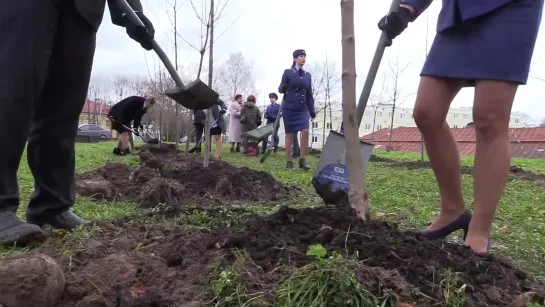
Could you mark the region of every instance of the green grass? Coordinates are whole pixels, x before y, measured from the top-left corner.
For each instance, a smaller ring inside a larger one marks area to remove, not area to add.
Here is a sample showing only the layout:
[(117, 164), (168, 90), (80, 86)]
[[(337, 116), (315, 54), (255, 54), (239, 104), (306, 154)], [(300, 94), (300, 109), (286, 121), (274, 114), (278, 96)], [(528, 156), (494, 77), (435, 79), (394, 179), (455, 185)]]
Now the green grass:
[[(539, 277), (545, 277), (545, 264), (542, 260), (545, 255), (545, 188), (524, 180), (514, 180), (509, 182), (493, 225), (494, 252), (517, 260), (524, 269)], [(439, 197), (433, 174), (430, 169), (409, 170), (400, 168), (392, 168), (383, 163), (371, 163), (368, 168), (366, 179), (370, 195), (372, 217), (398, 223), (401, 228), (422, 228), (435, 217), (438, 211)], [(222, 159), (236, 166), (246, 167), (271, 173), (280, 181), (286, 184), (296, 185), (303, 189), (299, 196), (289, 201), (290, 206), (307, 207), (320, 205), (321, 201), (314, 193), (310, 183), (311, 173), (298, 170), (291, 171), (285, 169), (285, 153), (272, 154), (262, 165), (256, 157), (244, 157), (239, 154), (232, 154), (226, 146), (222, 154)], [(112, 142), (93, 144), (77, 144), (77, 172), (89, 171), (108, 162), (137, 163), (137, 156), (117, 157), (111, 154)], [(98, 203), (79, 197), (73, 209), (85, 218), (110, 220), (143, 212), (134, 205), (127, 203)], [(23, 215), (33, 184), (32, 177), (25, 161), (21, 166), (19, 173), (22, 200), (19, 214)], [(218, 225), (218, 221), (202, 212), (196, 211), (190, 214), (176, 218), (177, 222), (196, 226), (213, 227)], [(377, 155), (399, 161), (417, 161), (420, 157), (419, 153), (384, 152), (376, 151)], [(512, 163), (528, 170), (537, 171), (545, 169), (545, 161), (539, 160), (514, 159)], [(463, 175), (464, 196), (470, 207), (472, 202), (472, 176)], [(251, 212), (266, 214), (275, 211), (279, 204), (272, 204), (268, 206), (252, 206), (248, 207)], [(246, 217), (230, 213), (231, 209), (225, 208), (223, 218), (233, 223), (240, 223)], [(308, 162), (313, 168), (317, 162), (314, 157), (309, 157)], [(463, 164), (472, 165), (472, 158), (463, 158)], [(14, 249), (0, 248), (0, 254), (6, 254)]]

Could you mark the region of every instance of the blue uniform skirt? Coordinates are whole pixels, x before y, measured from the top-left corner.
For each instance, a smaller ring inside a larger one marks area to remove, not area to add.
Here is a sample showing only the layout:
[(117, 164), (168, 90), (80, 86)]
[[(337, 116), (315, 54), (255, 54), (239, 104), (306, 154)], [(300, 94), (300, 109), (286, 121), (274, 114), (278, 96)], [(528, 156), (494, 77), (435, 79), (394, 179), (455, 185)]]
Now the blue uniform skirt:
[(301, 109), (296, 110), (292, 109), (286, 109), (282, 110), (282, 113), (285, 133), (295, 133), (301, 131), (305, 129), (309, 129), (309, 123), (310, 117), (308, 109), (306, 107)]
[(460, 21), (453, 27), (437, 33), (422, 71), (421, 75), (426, 76), (467, 79), (471, 81), (478, 80), (496, 80), (512, 82), (520, 84), (526, 84), (528, 78), (531, 60), (540, 24), (543, 7), (543, 0), (522, 0), (512, 2), (489, 13), (464, 22)]

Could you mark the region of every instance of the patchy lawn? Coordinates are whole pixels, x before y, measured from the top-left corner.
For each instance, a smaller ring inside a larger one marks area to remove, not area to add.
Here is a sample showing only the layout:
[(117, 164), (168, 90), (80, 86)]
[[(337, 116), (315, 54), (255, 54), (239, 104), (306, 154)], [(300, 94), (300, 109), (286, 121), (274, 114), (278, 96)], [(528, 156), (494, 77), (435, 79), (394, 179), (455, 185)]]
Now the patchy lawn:
[[(424, 165), (410, 168), (391, 162), (370, 162), (366, 176), (371, 199), (373, 222), (365, 225), (354, 220), (346, 209), (321, 208), (321, 201), (315, 194), (310, 183), (310, 173), (286, 170), (284, 153), (274, 154), (262, 165), (257, 158), (231, 154), (226, 147), (221, 159), (235, 167), (249, 168), (246, 172), (214, 161), (211, 169), (230, 169), (222, 185), (230, 188), (223, 190), (218, 187), (217, 178), (223, 174), (205, 171), (184, 177), (174, 172), (179, 165), (192, 165), (198, 159), (172, 155), (160, 162), (163, 178), (155, 181), (167, 192), (166, 203), (176, 197), (176, 204), (159, 203), (144, 207), (135, 204), (157, 189), (140, 191), (137, 184), (126, 186), (123, 180), (109, 180), (110, 185), (124, 191), (120, 201), (98, 200), (80, 196), (73, 210), (85, 218), (112, 221), (122, 230), (111, 231), (96, 227), (78, 230), (71, 234), (53, 232), (52, 238), (39, 250), (57, 257), (64, 268), (84, 267), (67, 280), (84, 288), (78, 281), (87, 264), (121, 253), (129, 253), (150, 282), (155, 280), (161, 291), (170, 292), (169, 300), (191, 300), (212, 302), (218, 306), (267, 305), (273, 292), (280, 306), (323, 306), (328, 303), (365, 306), (388, 305), (400, 296), (404, 302), (442, 302), (454, 306), (462, 306), (464, 302), (485, 302), (495, 307), (494, 302), (469, 293), (481, 290), (479, 282), (470, 280), (461, 263), (469, 258), (464, 267), (485, 261), (484, 267), (502, 266), (495, 260), (477, 260), (455, 245), (436, 243), (421, 246), (416, 260), (412, 246), (419, 235), (406, 235), (381, 222), (395, 223), (402, 229), (421, 229), (437, 214), (439, 199), (432, 171)], [(545, 255), (545, 182), (515, 177), (509, 182), (494, 224), (493, 237), (493, 253), (514, 259), (523, 270), (539, 278), (545, 278), (545, 264), (541, 260)], [(109, 163), (121, 163), (138, 167), (138, 156), (118, 157), (111, 154), (113, 142), (94, 144), (77, 144), (77, 172), (85, 173)], [(444, 250), (449, 257), (439, 260), (438, 275), (428, 282), (423, 278), (430, 272), (420, 271), (418, 262), (428, 263), (436, 250)], [(25, 162), (19, 172), (22, 203), (19, 213), (24, 216), (24, 205), (32, 191), (32, 177)], [(413, 162), (419, 160), (420, 154), (376, 151), (377, 157), (398, 162)], [(545, 161), (514, 159), (512, 164), (535, 173), (545, 170)], [(522, 292), (528, 290), (515, 281), (517, 275), (502, 267), (503, 274), (517, 286), (498, 295), (503, 299), (511, 297), (509, 291)], [(472, 204), (472, 176), (467, 172), (463, 177), (464, 194), (468, 205)], [(417, 271), (400, 269), (402, 277), (396, 275), (386, 263), (396, 260)], [(393, 245), (400, 244), (396, 253), (381, 260), (380, 254), (390, 240)], [(82, 300), (73, 293), (65, 294), (64, 307)], [(333, 268), (347, 277), (347, 282), (339, 284), (334, 275), (327, 275)], [(23, 252), (28, 249), (8, 248), (0, 248), (0, 254)], [(398, 286), (378, 285), (373, 276), (377, 276)], [(330, 238), (304, 239), (308, 233), (319, 233)], [(254, 178), (249, 186), (239, 190), (233, 189), (244, 184), (244, 178)], [(187, 196), (200, 188), (206, 191), (196, 199)], [(157, 254), (166, 260), (167, 266), (154, 263)], [(106, 301), (113, 290), (106, 287), (101, 290)], [(287, 191), (270, 196), (268, 189), (283, 189)], [(263, 179), (269, 173), (280, 185)], [(472, 166), (472, 159), (464, 157), (463, 166)], [(85, 175), (94, 180), (102, 173), (96, 172)], [(199, 186), (191, 186), (192, 178), (199, 178)], [(309, 157), (309, 165), (316, 166), (316, 158)], [(423, 280), (408, 278), (417, 272)], [(360, 238), (349, 243), (350, 233)], [(241, 248), (239, 252), (227, 251), (223, 248)], [(171, 280), (162, 280), (160, 274), (171, 276)], [(180, 230), (179, 225), (190, 226), (190, 230)], [(467, 285), (475, 288), (465, 295)], [(215, 268), (207, 275), (201, 275), (210, 268)], [(456, 234), (450, 239), (460, 242)], [(291, 212), (286, 207), (301, 209)], [(302, 227), (290, 226), (290, 221)], [(122, 261), (115, 257), (107, 261)], [(346, 276), (351, 272), (358, 272), (353, 276)], [(488, 269), (478, 274), (488, 274)], [(323, 303), (313, 303), (314, 298)], [(182, 267), (183, 273), (175, 270)]]

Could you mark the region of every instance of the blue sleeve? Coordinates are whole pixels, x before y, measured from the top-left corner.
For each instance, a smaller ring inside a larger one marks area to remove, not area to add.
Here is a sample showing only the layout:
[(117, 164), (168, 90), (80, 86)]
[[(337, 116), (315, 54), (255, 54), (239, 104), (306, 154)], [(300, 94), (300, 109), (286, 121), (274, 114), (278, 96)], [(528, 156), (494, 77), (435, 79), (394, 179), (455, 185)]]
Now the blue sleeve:
[(283, 73), (280, 85), (278, 91), (283, 94), (285, 94), (283, 90), (282, 89), (283, 85), (288, 85), (289, 87), (289, 83), (288, 72), (291, 70), (285, 70)]
[(421, 14), (429, 7), (433, 0), (402, 0), (401, 4), (406, 4), (411, 5), (416, 10), (414, 18), (415, 19)]
[(270, 106), (267, 106), (264, 113), (264, 118), (267, 119), (268, 119), (268, 115)]
[[(315, 104), (313, 96), (312, 87), (312, 85), (307, 92), (306, 95), (306, 104), (308, 108), (310, 114), (315, 114)], [(312, 78), (309, 72), (309, 79), (311, 85), (312, 83)]]

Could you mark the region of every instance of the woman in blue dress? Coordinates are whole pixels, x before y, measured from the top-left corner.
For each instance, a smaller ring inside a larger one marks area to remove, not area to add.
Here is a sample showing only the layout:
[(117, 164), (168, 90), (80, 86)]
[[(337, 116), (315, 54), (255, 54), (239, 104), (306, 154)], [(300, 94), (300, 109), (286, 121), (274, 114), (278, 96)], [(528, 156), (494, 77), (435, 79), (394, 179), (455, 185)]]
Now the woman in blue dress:
[[(425, 140), (426, 149), (437, 181), (440, 194), (441, 208), (439, 215), (422, 234), (431, 239), (442, 239), (457, 230), (464, 230), (465, 245), (471, 247), (476, 253), (489, 252), (492, 222), (507, 181), (510, 164), (509, 124), (511, 109), (518, 86), (526, 84), (543, 8), (543, 0), (443, 0), (443, 6), (439, 16), (436, 36), (422, 71), (414, 112), (414, 119)], [(462, 193), (460, 159), (455, 139), (447, 123), (446, 118), (451, 102), (460, 90), (467, 85), (475, 88), (473, 119), (477, 142), (474, 172), (474, 211), (472, 215), (466, 208)], [(398, 35), (430, 5), (431, 0), (403, 0), (399, 10), (389, 14), (380, 20), (379, 27), (392, 39)]]
[(313, 95), (311, 85), (311, 74), (304, 70), (303, 67), (306, 61), (306, 52), (301, 49), (293, 51), (293, 59), (292, 68), (284, 70), (281, 83), (279, 87), (279, 92), (284, 94), (284, 101), (282, 107), (282, 113), (285, 131), (285, 143), (287, 155), (287, 169), (293, 169), (294, 167), (292, 160), (292, 148), (294, 137), (298, 132), (301, 132), (299, 167), (305, 170), (311, 169), (305, 162), (305, 158), (308, 153), (309, 129), (309, 118), (314, 119), (316, 115), (315, 111)]

